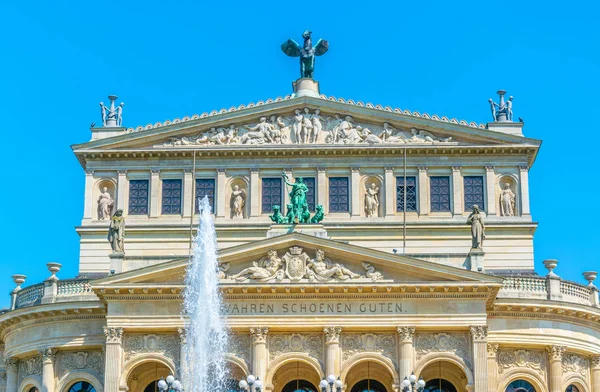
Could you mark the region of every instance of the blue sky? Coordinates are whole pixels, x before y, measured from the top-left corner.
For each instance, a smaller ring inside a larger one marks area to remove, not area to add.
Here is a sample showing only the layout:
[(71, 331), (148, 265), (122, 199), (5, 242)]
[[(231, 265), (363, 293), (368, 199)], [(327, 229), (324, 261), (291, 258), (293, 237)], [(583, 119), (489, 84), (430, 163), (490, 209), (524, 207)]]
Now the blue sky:
[(0, 105), (3, 152), (0, 157), (4, 183), (0, 201), (4, 211), (0, 263), (0, 307), (7, 306), (14, 272), (28, 275), (28, 284), (40, 282), (49, 275), (44, 264), (53, 260), (64, 264), (59, 276), (65, 278), (77, 275), (78, 237), (73, 227), (82, 221), (84, 172), (70, 150), (70, 145), (90, 140), (89, 124), (100, 122), (98, 102), (115, 93), (124, 103), (124, 126), (135, 126), (290, 94), (292, 80), (298, 77), (298, 62), (280, 52), (280, 44), (289, 37), (299, 40), (302, 30), (311, 29), (315, 39), (323, 37), (330, 41), (330, 52), (317, 60), (316, 76), (324, 94), (485, 123), (490, 117), (488, 100), (501, 87), (514, 97), (514, 115), (525, 119), (524, 135), (545, 141), (530, 175), (532, 215), (540, 224), (535, 236), (536, 271), (544, 273), (542, 259), (559, 258), (558, 275), (583, 283), (581, 272), (598, 268), (595, 210), (598, 205), (597, 145), (599, 128), (597, 124), (600, 65), (598, 7), (594, 2), (451, 2), (445, 1), (352, 3), (348, 2), (268, 2), (128, 1), (113, 2), (23, 1), (0, 3), (0, 54)]

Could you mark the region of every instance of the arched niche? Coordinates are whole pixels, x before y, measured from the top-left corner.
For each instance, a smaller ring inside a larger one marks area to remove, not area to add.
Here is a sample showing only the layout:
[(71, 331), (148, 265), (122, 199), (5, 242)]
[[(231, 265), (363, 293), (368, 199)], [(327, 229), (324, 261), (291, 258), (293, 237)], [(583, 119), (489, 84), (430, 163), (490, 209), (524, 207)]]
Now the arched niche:
[(104, 179), (99, 179), (95, 184), (93, 188), (92, 197), (92, 219), (96, 220), (100, 220), (100, 198), (104, 191), (104, 187), (106, 190), (113, 202), (112, 206), (108, 206), (109, 216), (104, 218), (107, 222), (116, 210), (116, 182), (112, 179), (106, 178)]
[[(249, 186), (248, 179), (244, 177), (233, 177), (227, 182), (225, 200), (226, 212), (226, 216), (232, 219), (246, 219), (249, 215)], [(232, 197), (235, 191), (236, 186), (238, 187), (238, 191), (243, 191), (243, 193), (239, 195), (243, 199), (244, 203), (242, 210), (242, 217), (236, 217), (234, 213), (234, 209), (233, 207), (234, 201)]]
[(143, 392), (147, 385), (155, 381), (166, 377), (171, 374), (177, 376), (176, 367), (172, 360), (160, 354), (149, 353), (151, 354), (141, 354), (134, 357), (125, 363), (120, 382), (122, 388), (128, 388), (128, 392)]
[[(505, 217), (514, 216), (519, 216), (520, 214), (518, 191), (518, 180), (515, 176), (506, 174), (508, 175), (499, 175), (496, 187), (496, 198), (495, 202), (497, 206), (497, 212), (499, 216), (507, 216)], [(506, 213), (507, 209), (503, 207), (503, 201), (505, 197), (508, 200), (511, 195), (507, 192), (505, 192), (505, 187), (508, 185), (509, 190), (511, 191), (514, 199), (513, 203), (513, 211), (512, 215), (507, 215)]]
[(427, 355), (420, 360), (415, 369), (415, 374), (421, 377), (427, 382), (431, 380), (438, 379), (448, 380), (458, 391), (466, 391), (468, 385), (473, 385), (474, 381), (473, 373), (463, 359), (452, 353), (443, 353), (435, 352)]
[(378, 207), (376, 211), (372, 216), (372, 218), (383, 217), (385, 213), (385, 199), (383, 181), (382, 177), (375, 175), (366, 175), (361, 178), (359, 198), (360, 202), (361, 210), (361, 216), (368, 217), (366, 209), (367, 192), (371, 191), (372, 184), (375, 184), (375, 188), (378, 189), (377, 194), (377, 198), (379, 202)]
[(342, 369), (342, 379), (345, 383), (346, 391), (351, 391), (358, 384), (367, 380), (372, 380), (382, 384), (387, 392), (394, 392), (394, 385), (398, 384), (398, 378), (395, 372), (394, 365), (388, 359), (375, 354), (359, 354), (347, 360)]

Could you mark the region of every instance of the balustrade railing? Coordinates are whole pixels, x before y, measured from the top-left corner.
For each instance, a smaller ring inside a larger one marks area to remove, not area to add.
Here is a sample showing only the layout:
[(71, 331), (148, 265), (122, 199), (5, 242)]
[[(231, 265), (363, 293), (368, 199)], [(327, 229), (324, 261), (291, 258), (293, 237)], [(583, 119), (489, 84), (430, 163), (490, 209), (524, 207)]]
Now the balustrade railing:
[(25, 288), (18, 292), (15, 304), (15, 308), (27, 307), (40, 304), (44, 293), (44, 284), (43, 283), (39, 284), (36, 284)]
[(561, 281), (560, 290), (563, 297), (563, 301), (577, 303), (585, 305), (590, 305), (590, 294), (591, 296), (590, 288), (583, 286), (579, 284), (567, 281)]
[[(66, 280), (59, 280), (57, 283), (57, 289), (56, 302), (60, 302), (72, 300), (76, 296), (94, 295), (91, 286), (89, 279), (68, 279)], [(44, 296), (44, 283), (37, 284), (27, 287), (21, 290), (16, 294), (15, 309), (27, 307), (41, 304)]]

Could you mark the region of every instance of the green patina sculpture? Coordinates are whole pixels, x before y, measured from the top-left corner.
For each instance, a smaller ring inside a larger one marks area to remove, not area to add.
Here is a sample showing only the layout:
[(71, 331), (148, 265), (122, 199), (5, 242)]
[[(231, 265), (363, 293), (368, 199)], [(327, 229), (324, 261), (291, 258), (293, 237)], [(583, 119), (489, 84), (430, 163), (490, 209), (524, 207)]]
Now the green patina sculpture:
[(289, 39), (283, 43), (281, 47), (283, 52), (290, 57), (300, 57), (300, 66), (301, 78), (314, 78), (314, 71), (315, 57), (323, 55), (328, 51), (329, 45), (328, 41), (321, 39), (319, 39), (314, 47), (312, 46), (311, 32), (307, 30), (302, 35), (304, 42), (302, 46), (292, 39)]
[(308, 187), (304, 182), (302, 177), (297, 177), (293, 183), (289, 181), (284, 171), (282, 174), (285, 184), (292, 187), (291, 191), (289, 193), (290, 203), (286, 205), (287, 210), (285, 218), (281, 213), (281, 209), (279, 205), (273, 205), (273, 215), (269, 216), (272, 221), (278, 224), (298, 224), (317, 223), (321, 222), (324, 217), (323, 208), (321, 205), (317, 205), (315, 215), (311, 218), (306, 197), (308, 191)]

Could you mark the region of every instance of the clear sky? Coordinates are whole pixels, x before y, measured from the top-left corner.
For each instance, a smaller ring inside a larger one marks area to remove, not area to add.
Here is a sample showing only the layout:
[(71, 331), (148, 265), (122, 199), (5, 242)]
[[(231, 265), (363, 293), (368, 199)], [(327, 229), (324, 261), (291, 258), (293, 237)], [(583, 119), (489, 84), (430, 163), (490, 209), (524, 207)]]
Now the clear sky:
[(486, 1), (341, 2), (159, 1), (19, 1), (0, 2), (0, 101), (2, 152), (0, 159), (3, 183), (0, 200), (3, 211), (1, 232), (0, 283), (0, 307), (7, 306), (14, 272), (28, 275), (27, 285), (40, 282), (49, 275), (44, 264), (56, 260), (64, 265), (59, 277), (74, 277), (77, 273), (79, 241), (74, 227), (80, 223), (83, 211), (84, 172), (71, 151), (69, 145), (89, 140), (91, 122), (101, 123), (98, 102), (107, 102), (107, 94), (116, 94), (124, 103), (124, 125), (130, 127), (290, 94), (292, 81), (298, 77), (298, 61), (282, 54), (280, 44), (291, 37), (299, 41), (302, 30), (311, 29), (314, 40), (323, 37), (331, 42), (328, 54), (317, 59), (316, 75), (323, 94), (480, 122), (490, 121), (489, 99), (501, 87), (514, 97), (514, 113), (525, 120), (524, 135), (545, 141), (530, 175), (532, 215), (540, 224), (535, 236), (536, 270), (545, 275), (542, 259), (558, 258), (557, 273), (565, 279), (583, 282), (582, 271), (598, 268), (596, 211), (599, 203), (597, 106), (600, 68), (600, 36), (597, 17), (600, 7), (594, 2), (496, 2)]

